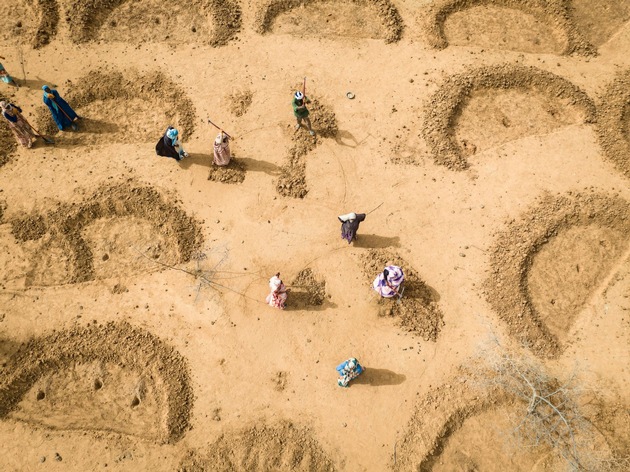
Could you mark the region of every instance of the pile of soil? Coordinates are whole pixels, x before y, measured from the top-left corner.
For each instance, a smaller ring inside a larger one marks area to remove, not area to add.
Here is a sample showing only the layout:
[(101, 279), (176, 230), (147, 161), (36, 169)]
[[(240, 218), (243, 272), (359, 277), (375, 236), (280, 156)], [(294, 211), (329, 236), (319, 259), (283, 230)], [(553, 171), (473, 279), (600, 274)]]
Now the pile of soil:
[(466, 156), (467, 152), (459, 146), (455, 138), (454, 122), (468, 102), (473, 90), (482, 89), (514, 89), (541, 93), (553, 100), (566, 100), (582, 111), (586, 123), (594, 122), (596, 118), (595, 104), (585, 92), (566, 79), (546, 71), (533, 67), (508, 64), (471, 68), (463, 73), (448, 77), (437, 91), (426, 103), (424, 109), (425, 117), (422, 129), (422, 134), (428, 145), (434, 160), (438, 164), (444, 165), (453, 170), (465, 170), (469, 165)]
[(5, 122), (4, 118), (0, 124), (0, 167), (6, 165), (9, 161), (12, 154), (16, 151), (17, 147), (17, 143), (15, 138), (8, 126)]
[(597, 130), (600, 144), (604, 152), (604, 156), (611, 161), (625, 176), (630, 177), (630, 161), (628, 157), (630, 153), (630, 69), (618, 74), (614, 81), (607, 89), (599, 101)]
[(230, 102), (229, 107), (230, 112), (237, 117), (241, 117), (246, 113), (250, 106), (252, 102), (253, 94), (250, 90), (245, 90), (230, 95), (228, 98)]
[(207, 179), (212, 181), (231, 184), (236, 184), (241, 183), (244, 181), (246, 173), (246, 166), (240, 161), (232, 157), (228, 165), (224, 166), (218, 166), (213, 163), (210, 166), (208, 177)]
[[(537, 254), (562, 231), (577, 227), (601, 227), (617, 233), (620, 240), (624, 240), (624, 235), (630, 234), (630, 202), (613, 195), (597, 194), (592, 192), (555, 196), (547, 195), (543, 197), (517, 220), (507, 222), (507, 228), (496, 236), (496, 243), (490, 252), (491, 273), (484, 285), (484, 293), (491, 306), (508, 326), (508, 332), (539, 356), (552, 358), (558, 356), (564, 348), (542, 319), (532, 300), (529, 274)], [(555, 297), (575, 297), (571, 294), (559, 293)], [(563, 314), (571, 319), (576, 315), (574, 308), (571, 313)], [(573, 290), (584, 291), (583, 287), (578, 286)], [(580, 271), (579, 265), (575, 264), (574, 270)], [(569, 259), (580, 255), (568, 254)], [(583, 294), (583, 301), (588, 294)]]
[(52, 37), (56, 35), (59, 18), (59, 8), (57, 2), (54, 0), (37, 0), (37, 4), (41, 14), (39, 16), (40, 22), (33, 40), (32, 44), (35, 49), (38, 49), (50, 43)]
[(292, 281), (291, 286), (290, 302), (291, 306), (296, 306), (300, 308), (304, 308), (316, 306), (321, 306), (324, 302), (326, 298), (325, 281), (317, 281), (313, 272), (309, 267), (299, 272), (296, 278)]
[(8, 3), (3, 4), (4, 8), (0, 12), (0, 24), (4, 25), (0, 36), (7, 44), (14, 43), (19, 44), (18, 48), (30, 44), (34, 49), (38, 49), (50, 43), (57, 32), (59, 17), (59, 8), (57, 0), (22, 0), (10, 3), (10, 9)]
[(222, 434), (203, 454), (190, 450), (180, 463), (177, 472), (205, 472), (211, 470), (215, 472), (244, 472), (278, 470), (320, 472), (332, 472), (337, 469), (309, 429), (297, 427), (289, 422), (282, 422), (274, 426), (262, 425), (239, 431)]
[[(72, 40), (77, 43), (82, 43), (98, 39), (100, 29), (109, 21), (109, 26), (114, 28), (118, 25), (116, 19), (111, 19), (113, 10), (124, 5), (127, 0), (72, 0), (66, 7), (66, 21), (68, 22)], [(191, 10), (196, 11), (195, 18), (204, 18), (211, 15), (213, 22), (213, 31), (206, 43), (212, 46), (223, 46), (236, 35), (241, 26), (241, 10), (238, 2), (230, 0), (193, 0), (184, 6), (189, 14)], [(164, 15), (159, 15), (152, 19), (155, 29), (166, 29), (159, 17)], [(191, 42), (196, 42), (197, 27), (192, 27)], [(173, 10), (162, 12), (168, 17), (173, 15)], [(141, 7), (136, 1), (133, 8), (137, 9)], [(200, 27), (199, 34), (208, 34)], [(158, 7), (152, 8), (150, 4), (147, 9), (154, 10)], [(164, 40), (171, 39), (167, 33)], [(173, 17), (177, 18), (177, 11)], [(186, 38), (180, 38), (183, 42)]]
[(68, 283), (78, 283), (95, 279), (94, 260), (92, 250), (82, 235), (82, 230), (91, 223), (102, 218), (134, 216), (148, 221), (167, 243), (177, 248), (180, 263), (188, 262), (201, 245), (203, 240), (201, 224), (176, 205), (165, 200), (154, 188), (127, 183), (102, 187), (91, 196), (78, 203), (61, 204), (55, 209), (44, 215), (38, 214), (22, 218), (15, 218), (10, 221), (12, 232), (16, 239), (22, 242), (39, 239), (47, 233), (60, 245), (70, 261), (72, 272)]
[[(144, 103), (155, 104), (153, 108), (164, 110), (164, 114), (152, 129), (130, 133), (129, 127), (123, 130), (121, 125), (130, 123), (116, 122), (111, 107), (100, 106), (93, 117), (88, 116), (84, 118), (106, 118), (113, 121), (100, 126), (90, 126), (89, 121), (86, 126), (87, 131), (92, 131), (87, 138), (93, 143), (97, 133), (110, 133), (115, 131), (124, 136), (125, 141), (130, 139), (145, 140), (157, 140), (169, 124), (177, 128), (182, 136), (189, 136), (194, 133), (196, 117), (194, 105), (184, 90), (161, 72), (157, 71), (142, 75), (134, 69), (123, 71), (108, 71), (99, 69), (90, 72), (78, 80), (76, 85), (69, 80), (60, 92), (66, 101), (82, 116), (81, 109), (103, 101), (118, 103), (126, 109), (130, 101), (139, 100)], [(59, 131), (46, 107), (39, 107), (36, 116), (37, 129), (45, 134), (54, 135)], [(177, 115), (172, 117), (170, 110), (177, 110)], [(112, 138), (105, 138), (110, 143)], [(64, 95), (63, 90), (68, 90)]]
[(158, 442), (175, 443), (188, 431), (194, 397), (190, 382), (189, 368), (184, 358), (171, 347), (150, 333), (124, 322), (110, 322), (104, 325), (95, 323), (90, 325), (71, 329), (32, 339), (21, 347), (0, 370), (0, 418), (5, 418), (19, 403), (39, 378), (50, 373), (68, 368), (72, 365), (97, 361), (112, 363), (122, 368), (142, 372), (144, 377), (151, 380), (162, 394), (160, 409), (164, 414), (160, 420), (163, 430)]
[(380, 298), (378, 302), (380, 306), (379, 315), (397, 318), (400, 327), (407, 331), (422, 337), (425, 341), (436, 341), (441, 329), (444, 325), (443, 314), (438, 305), (434, 293), (426, 284), (412, 267), (394, 251), (387, 249), (371, 249), (361, 256), (363, 271), (370, 283), (388, 265), (392, 264), (401, 267), (405, 275), (403, 299), (397, 297), (387, 298)]
[(276, 190), (280, 195), (295, 198), (304, 198), (308, 192), (306, 181), (306, 167), (305, 156), (322, 142), (320, 138), (334, 138), (338, 132), (338, 126), (335, 114), (329, 107), (314, 98), (308, 106), (312, 127), (317, 136), (311, 136), (302, 128), (296, 131), (292, 137), (293, 145), (288, 149), (287, 163), (280, 167), (280, 175), (276, 184)]
[[(371, 5), (375, 7), (382, 22), (386, 30), (385, 43), (394, 43), (401, 39), (404, 28), (403, 20), (394, 4), (388, 0), (352, 0), (352, 2), (361, 5)], [(256, 13), (254, 23), (254, 30), (260, 34), (264, 34), (270, 31), (276, 17), (290, 10), (304, 5), (313, 3), (320, 0), (270, 0), (259, 8)]]
[(580, 32), (572, 19), (570, 9), (570, 1), (564, 0), (441, 0), (433, 3), (424, 14), (423, 29), (428, 42), (433, 48), (442, 49), (448, 47), (448, 41), (444, 33), (444, 24), (448, 16), (456, 12), (479, 6), (498, 6), (516, 9), (532, 15), (547, 23), (562, 36), (566, 45), (563, 54), (567, 55), (572, 54), (591, 56), (596, 54), (596, 48), (587, 41)]

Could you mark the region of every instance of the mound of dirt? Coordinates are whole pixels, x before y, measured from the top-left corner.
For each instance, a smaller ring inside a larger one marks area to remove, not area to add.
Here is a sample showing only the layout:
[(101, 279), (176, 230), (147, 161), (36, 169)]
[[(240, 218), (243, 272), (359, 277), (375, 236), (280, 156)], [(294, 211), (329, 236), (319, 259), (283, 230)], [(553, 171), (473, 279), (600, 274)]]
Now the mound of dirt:
[(388, 265), (392, 264), (401, 267), (405, 275), (404, 288), (404, 295), (400, 300), (396, 297), (379, 299), (380, 311), (380, 316), (389, 316), (397, 318), (401, 328), (422, 337), (425, 341), (436, 341), (441, 329), (444, 325), (443, 314), (438, 305), (434, 293), (419, 276), (411, 266), (394, 251), (387, 249), (370, 249), (367, 253), (362, 255), (361, 259), (364, 273), (371, 283), (378, 274)]
[(32, 43), (34, 48), (37, 49), (49, 44), (53, 36), (56, 35), (59, 18), (59, 8), (57, 2), (54, 0), (37, 0), (37, 4), (40, 10), (40, 14), (39, 16), (40, 22)]
[(449, 15), (464, 10), (479, 6), (486, 6), (491, 5), (516, 9), (532, 15), (545, 22), (563, 38), (565, 43), (563, 54), (576, 54), (588, 56), (596, 54), (596, 49), (582, 35), (572, 20), (570, 9), (570, 0), (438, 0), (432, 4), (425, 13), (422, 27), (429, 44), (436, 49), (442, 49), (448, 47), (448, 41), (444, 33), (444, 24)]
[[(543, 197), (517, 220), (510, 221), (505, 230), (498, 234), (496, 243), (490, 254), (491, 273), (484, 285), (484, 292), (491, 306), (507, 324), (509, 332), (538, 356), (557, 357), (564, 348), (558, 337), (569, 329), (574, 318), (615, 264), (627, 246), (626, 236), (630, 233), (630, 203), (616, 196), (591, 193)], [(568, 232), (578, 230), (577, 235)]]
[[(272, 0), (263, 4), (256, 12), (254, 23), (254, 30), (260, 34), (264, 34), (270, 31), (275, 19), (280, 15), (295, 8), (320, 1), (321, 0)], [(404, 27), (402, 17), (393, 3), (388, 0), (352, 0), (352, 2), (361, 5), (369, 5), (374, 6), (386, 30), (385, 41), (387, 43), (398, 42), (401, 38)]]
[[(136, 217), (149, 222), (155, 232), (161, 236), (165, 244), (176, 248), (179, 263), (188, 262), (201, 245), (203, 240), (199, 223), (174, 204), (166, 201), (154, 188), (124, 183), (119, 185), (102, 187), (91, 196), (79, 203), (61, 204), (54, 210), (44, 215), (36, 215), (11, 220), (12, 232), (17, 240), (23, 242), (37, 239), (48, 233), (57, 241), (69, 259), (73, 270), (67, 283), (78, 283), (96, 279), (95, 264), (93, 251), (84, 236), (84, 229), (97, 220), (112, 218)], [(161, 251), (157, 247), (157, 251), (151, 254), (152, 259), (159, 261)]]
[(51, 39), (56, 35), (59, 18), (59, 8), (57, 0), (18, 0), (11, 3), (10, 8), (8, 3), (0, 12), (0, 22), (3, 26), (3, 30), (0, 34), (0, 38), (10, 42), (15, 42), (21, 45), (31, 44), (34, 49), (38, 49), (50, 43)]
[[(132, 8), (127, 4), (127, 0), (72, 0), (66, 7), (66, 20), (69, 25), (72, 40), (77, 43), (83, 43), (97, 39), (106, 25), (112, 30), (111, 35), (103, 35), (106, 40), (118, 41), (126, 39), (133, 42), (140, 42), (150, 40), (159, 41), (188, 42), (195, 43), (205, 36), (210, 38), (205, 41), (212, 46), (222, 46), (228, 43), (241, 28), (241, 10), (238, 2), (231, 0), (195, 0), (184, 2), (169, 3), (165, 9), (164, 3), (149, 0), (135, 1)], [(208, 30), (198, 18), (212, 17), (212, 31)], [(151, 25), (152, 29), (143, 28), (138, 30), (138, 20), (147, 25)], [(129, 6), (129, 10), (116, 15), (112, 14), (118, 9), (124, 9)]]
[[(189, 371), (185, 359), (175, 350), (150, 333), (124, 322), (111, 322), (104, 325), (95, 324), (71, 329), (32, 339), (21, 347), (0, 370), (0, 418), (4, 418), (15, 409), (27, 393), (41, 377), (70, 368), (75, 365), (96, 362), (110, 363), (126, 370), (140, 372), (145, 381), (154, 383), (153, 390), (161, 394), (157, 396), (161, 429), (158, 441), (164, 443), (176, 443), (190, 427), (190, 418), (194, 397), (190, 383)], [(45, 392), (37, 393), (38, 400), (45, 399)], [(95, 379), (96, 389), (101, 388), (100, 379)]]
[[(95, 70), (78, 79), (76, 85), (69, 80), (60, 92), (64, 98), (84, 119), (78, 124), (82, 130), (78, 133), (64, 132), (63, 138), (88, 139), (92, 142), (97, 141), (112, 142), (112, 134), (118, 135), (118, 140), (157, 141), (168, 125), (175, 126), (184, 138), (194, 133), (196, 117), (194, 105), (184, 90), (161, 72), (157, 71), (143, 75), (132, 69), (125, 71), (111, 71)], [(45, 134), (54, 135), (59, 131), (46, 107), (39, 107), (36, 113), (36, 128)], [(144, 110), (145, 118), (137, 118), (132, 121), (121, 121), (116, 117), (126, 117), (129, 113), (129, 108), (135, 108), (136, 115)], [(175, 117), (171, 114), (171, 110), (177, 110)], [(155, 112), (162, 109), (162, 113)]]
[(600, 144), (604, 152), (604, 156), (613, 163), (620, 172), (630, 178), (630, 122), (630, 68), (618, 75), (602, 96), (598, 108), (598, 119), (597, 129)]
[(305, 156), (322, 142), (320, 138), (334, 138), (338, 132), (338, 126), (335, 114), (330, 108), (314, 98), (308, 106), (310, 113), (311, 125), (317, 136), (311, 136), (302, 128), (296, 131), (292, 137), (293, 145), (288, 149), (287, 163), (280, 167), (280, 175), (276, 184), (276, 190), (280, 195), (295, 198), (304, 198), (308, 192), (305, 173), (306, 169)]
[(317, 281), (313, 272), (309, 267), (299, 272), (291, 284), (290, 304), (299, 308), (304, 308), (316, 306), (321, 306), (324, 302), (326, 298), (325, 281)]
[(244, 164), (237, 159), (232, 158), (227, 166), (218, 166), (213, 163), (210, 166), (208, 180), (224, 183), (234, 184), (241, 183), (244, 181), (246, 173), (246, 168)]
[(17, 150), (17, 144), (15, 138), (12, 133), (8, 126), (3, 122), (7, 121), (3, 119), (0, 125), (0, 168), (8, 163), (12, 154)]
[(281, 470), (320, 472), (331, 472), (337, 469), (315, 438), (309, 429), (297, 427), (289, 422), (282, 422), (274, 426), (265, 425), (253, 427), (245, 430), (223, 434), (203, 454), (190, 450), (180, 463), (177, 472), (204, 472), (208, 471), (219, 472), (247, 472)]
[(231, 113), (238, 117), (242, 116), (246, 113), (252, 103), (253, 93), (249, 90), (233, 93), (229, 97), (229, 109)]
[(474, 90), (495, 89), (534, 91), (549, 97), (551, 101), (561, 99), (569, 102), (582, 112), (586, 123), (594, 122), (596, 117), (596, 108), (590, 97), (578, 87), (561, 77), (534, 67), (508, 64), (470, 68), (466, 72), (448, 77), (435, 94), (426, 102), (424, 110), (425, 114), (422, 132), (436, 163), (446, 166), (453, 170), (464, 170), (469, 166), (464, 149), (459, 146), (455, 138), (454, 122), (470, 99), (471, 94)]

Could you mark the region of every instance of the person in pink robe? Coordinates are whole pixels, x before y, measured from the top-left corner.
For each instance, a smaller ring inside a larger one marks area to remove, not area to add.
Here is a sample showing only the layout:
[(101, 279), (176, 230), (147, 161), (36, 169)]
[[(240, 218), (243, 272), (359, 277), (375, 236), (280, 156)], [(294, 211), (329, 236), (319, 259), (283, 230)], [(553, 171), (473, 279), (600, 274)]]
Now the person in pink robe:
[(218, 166), (224, 166), (228, 165), (231, 159), (231, 153), (229, 145), (229, 136), (227, 135), (221, 130), (221, 131), (217, 136), (214, 143), (214, 164)]
[(266, 302), (271, 306), (276, 308), (283, 309), (286, 307), (286, 302), (288, 295), (288, 291), (280, 278), (280, 274), (279, 272), (269, 280), (269, 285), (271, 292), (266, 298)]

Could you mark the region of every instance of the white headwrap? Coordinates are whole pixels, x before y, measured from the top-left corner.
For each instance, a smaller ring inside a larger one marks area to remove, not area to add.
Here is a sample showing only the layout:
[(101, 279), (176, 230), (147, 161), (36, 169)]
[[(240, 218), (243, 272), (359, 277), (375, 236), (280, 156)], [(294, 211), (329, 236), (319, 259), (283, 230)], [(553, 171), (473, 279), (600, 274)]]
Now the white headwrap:
[(274, 275), (269, 281), (269, 286), (271, 290), (275, 292), (275, 291), (279, 289), (282, 284), (282, 280), (277, 276)]
[(338, 216), (338, 219), (342, 222), (351, 221), (355, 219), (356, 219), (357, 216), (356, 213), (352, 212), (347, 214)]
[(215, 144), (221, 144), (223, 140), (223, 136), (225, 136), (221, 133), (219, 133), (215, 139)]

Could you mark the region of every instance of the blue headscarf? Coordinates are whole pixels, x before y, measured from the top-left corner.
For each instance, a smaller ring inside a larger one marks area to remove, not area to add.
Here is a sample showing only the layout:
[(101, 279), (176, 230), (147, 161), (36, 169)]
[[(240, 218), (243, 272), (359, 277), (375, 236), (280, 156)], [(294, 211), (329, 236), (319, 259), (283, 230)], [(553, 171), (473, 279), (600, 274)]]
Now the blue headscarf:
[(168, 138), (172, 140), (172, 144), (174, 147), (177, 138), (178, 132), (178, 130), (174, 128), (172, 128), (168, 130), (166, 134)]
[(50, 100), (53, 107), (58, 113), (59, 109), (55, 101), (53, 96), (53, 98), (49, 98), (49, 95), (52, 95), (51, 89), (50, 89), (48, 85), (41, 86), (44, 91), (44, 97), (43, 95), (44, 101), (48, 99)]

